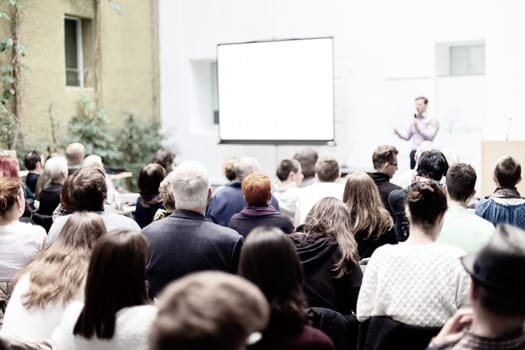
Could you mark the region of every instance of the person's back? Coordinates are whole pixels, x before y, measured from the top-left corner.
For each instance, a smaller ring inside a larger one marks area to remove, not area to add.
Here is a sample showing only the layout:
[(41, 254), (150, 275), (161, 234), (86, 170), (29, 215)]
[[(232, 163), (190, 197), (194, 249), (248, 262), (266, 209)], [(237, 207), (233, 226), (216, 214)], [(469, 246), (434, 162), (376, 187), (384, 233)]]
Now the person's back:
[(155, 296), (166, 285), (173, 280), (193, 272), (205, 270), (220, 270), (233, 273), (237, 268), (238, 259), (243, 240), (241, 236), (232, 229), (215, 224), (204, 216), (206, 205), (211, 194), (207, 172), (202, 162), (188, 161), (178, 166), (173, 172), (172, 187), (176, 202), (176, 209), (173, 214), (159, 221), (155, 221), (143, 229), (144, 234), (148, 241), (149, 256), (147, 267), (147, 273), (150, 295)]
[(444, 223), (437, 241), (439, 242), (452, 244), (461, 248), (467, 253), (473, 253), (477, 251), (488, 242), (495, 230), (494, 225), (478, 216), (474, 214), (473, 210), (467, 209), (467, 204), (475, 194), (475, 185), (477, 177), (476, 173), (473, 167), (464, 163), (457, 163), (448, 170), (447, 174), (445, 190), (449, 207), (444, 217)]
[(149, 243), (149, 258), (147, 268), (150, 295), (155, 296), (166, 285), (170, 282), (192, 272), (208, 270), (219, 270), (232, 273), (236, 271), (240, 251), (242, 244), (242, 236), (232, 229), (215, 224), (199, 214), (188, 210), (176, 209), (173, 214), (160, 221), (155, 221), (142, 230)]
[(373, 180), (377, 187), (382, 201), (385, 207), (393, 217), (393, 213), (388, 203), (388, 196), (393, 190), (400, 189), (401, 187), (390, 182), (390, 180), (394, 175), (398, 168), (398, 161), (397, 159), (398, 151), (394, 146), (382, 145), (375, 150), (372, 156), (372, 162), (375, 171), (368, 174)]

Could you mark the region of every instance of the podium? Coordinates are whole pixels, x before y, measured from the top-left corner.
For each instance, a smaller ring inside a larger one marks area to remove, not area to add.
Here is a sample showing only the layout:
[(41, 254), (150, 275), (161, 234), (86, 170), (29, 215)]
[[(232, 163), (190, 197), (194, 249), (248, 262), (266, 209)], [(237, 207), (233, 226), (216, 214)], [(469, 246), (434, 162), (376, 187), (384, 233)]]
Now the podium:
[(494, 166), (499, 158), (506, 155), (516, 158), (520, 163), (522, 167), (522, 178), (524, 178), (517, 186), (521, 195), (525, 197), (525, 141), (482, 141), (481, 148), (481, 177), (482, 181), (481, 192), (477, 196), (482, 197), (492, 194), (496, 187), (493, 177)]

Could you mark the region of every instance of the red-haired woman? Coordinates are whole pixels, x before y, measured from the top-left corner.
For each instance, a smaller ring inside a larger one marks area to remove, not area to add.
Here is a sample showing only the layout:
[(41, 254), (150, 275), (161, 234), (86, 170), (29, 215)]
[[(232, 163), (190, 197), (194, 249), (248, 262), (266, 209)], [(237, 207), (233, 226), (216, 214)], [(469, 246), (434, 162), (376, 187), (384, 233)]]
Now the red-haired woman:
[(294, 227), (290, 219), (284, 216), (270, 204), (272, 199), (271, 186), (271, 182), (268, 176), (260, 173), (253, 173), (244, 178), (241, 186), (247, 206), (241, 212), (234, 215), (230, 220), (229, 227), (235, 230), (240, 234), (246, 237), (252, 229), (261, 226), (280, 228), (284, 233), (293, 233)]

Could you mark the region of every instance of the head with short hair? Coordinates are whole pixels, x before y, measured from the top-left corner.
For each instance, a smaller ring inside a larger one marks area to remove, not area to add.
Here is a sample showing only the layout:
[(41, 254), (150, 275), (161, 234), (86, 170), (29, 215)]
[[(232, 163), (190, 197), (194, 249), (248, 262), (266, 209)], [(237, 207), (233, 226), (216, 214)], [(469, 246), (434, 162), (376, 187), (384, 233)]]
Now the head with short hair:
[(477, 177), (474, 169), (471, 165), (463, 163), (457, 163), (450, 168), (447, 173), (446, 180), (446, 190), (451, 199), (455, 201), (464, 202), (466, 201), (474, 194), (475, 190), (474, 190)]
[(494, 178), (497, 183), (500, 187), (509, 188), (514, 188), (521, 180), (521, 166), (518, 160), (513, 157), (509, 156), (502, 156), (497, 162), (494, 169)]
[(442, 152), (435, 150), (431, 151), (426, 151), (422, 153), (419, 159), (416, 171), (418, 176), (434, 180), (439, 182), (447, 173), (448, 169), (448, 163), (445, 157)]
[(392, 177), (397, 169), (397, 158), (398, 152), (397, 148), (391, 145), (384, 145), (377, 147), (372, 156), (372, 160), (375, 171), (380, 171), (385, 173)]
[(268, 205), (268, 203), (271, 198), (271, 181), (269, 177), (261, 173), (252, 173), (245, 178), (242, 182), (241, 188), (244, 195), (245, 200), (248, 205), (253, 206), (263, 206)]
[(308, 321), (305, 311), (307, 304), (303, 290), (304, 276), (302, 265), (291, 239), (283, 233), (280, 229), (267, 227), (258, 227), (251, 231), (242, 247), (239, 265), (239, 274), (259, 287), (266, 297), (271, 309), (269, 327), (272, 329), (287, 330), (291, 333), (300, 330)]
[(147, 195), (153, 195), (159, 193), (159, 187), (161, 182), (165, 176), (165, 170), (160, 164), (156, 163), (150, 163), (143, 167), (140, 172), (138, 178), (138, 187), (139, 191), (142, 196)]
[(337, 277), (341, 277), (350, 271), (349, 269), (353, 264), (358, 262), (357, 245), (352, 230), (351, 217), (347, 207), (342, 201), (332, 197), (325, 197), (316, 203), (309, 212), (305, 220), (305, 234), (316, 237), (332, 237), (337, 241), (342, 257), (334, 266)]
[(328, 156), (326, 156), (318, 160), (315, 167), (317, 178), (320, 182), (335, 182), (339, 178), (340, 174), (339, 164), (335, 158)]
[(159, 194), (163, 204), (164, 208), (169, 212), (175, 211), (175, 199), (173, 194), (172, 187), (173, 171), (168, 173), (165, 177), (161, 182), (159, 186)]
[(0, 154), (0, 177), (19, 177), (19, 163), (16, 157), (15, 157), (11, 155), (6, 155)]
[(98, 238), (105, 234), (106, 230), (105, 224), (100, 215), (88, 212), (76, 212), (69, 217), (61, 230), (56, 242), (44, 251), (25, 268), (17, 274), (17, 278), (29, 274), (30, 282), (27, 292), (22, 295), (22, 301), (24, 306), (29, 309), (45, 308), (49, 303), (60, 303), (66, 304), (78, 295), (85, 279), (92, 248)]
[(259, 163), (256, 158), (248, 156), (244, 156), (239, 159), (235, 166), (235, 175), (236, 173), (238, 179), (242, 181), (245, 177), (252, 173), (261, 171), (261, 167)]
[(173, 162), (175, 158), (175, 154), (165, 149), (160, 149), (158, 150), (157, 150), (153, 158), (153, 163), (157, 163), (164, 167), (165, 171), (170, 173), (173, 169)]
[(133, 306), (146, 304), (148, 300), (145, 281), (146, 281), (147, 242), (141, 231), (125, 229), (117, 229), (109, 232), (98, 240), (93, 248), (86, 280), (84, 306), (74, 327), (73, 334), (81, 336), (88, 339), (94, 336), (101, 339), (111, 339), (115, 331), (116, 313), (123, 308)]
[(85, 150), (84, 146), (80, 143), (70, 143), (66, 148), (66, 158), (68, 162), (68, 165), (81, 165), (84, 159), (85, 154)]
[(418, 225), (425, 229), (433, 228), (438, 222), (439, 218), (444, 214), (447, 209), (447, 202), (445, 194), (439, 185), (434, 181), (423, 181), (412, 184), (410, 187), (407, 194), (407, 204), (409, 212), (409, 218), (411, 225)]
[(316, 150), (312, 148), (306, 148), (296, 153), (293, 157), (296, 160), (301, 164), (302, 171), (305, 178), (311, 178), (315, 176), (316, 172), (316, 164), (318, 160), (318, 154)]
[(226, 350), (238, 350), (245, 349), (248, 337), (254, 332), (263, 330), (268, 322), (269, 308), (264, 296), (254, 284), (241, 277), (221, 272), (213, 272), (209, 271), (190, 274), (177, 280), (166, 287), (158, 301), (158, 312), (150, 330), (150, 349), (155, 350), (188, 349), (199, 350), (217, 349)]
[(102, 158), (98, 155), (92, 154), (85, 158), (82, 164), (83, 167), (88, 167), (90, 166), (99, 167), (103, 169), (104, 167), (102, 160)]
[(368, 174), (361, 172), (354, 172), (347, 175), (343, 196), (343, 201), (348, 207), (352, 220), (352, 228), (354, 233), (366, 231), (366, 239), (378, 238), (392, 227), (393, 223), (391, 215), (386, 209), (382, 201), (377, 187), (373, 180)]
[(68, 192), (67, 197), (71, 211), (102, 211), (107, 192), (107, 186), (104, 172), (100, 169), (96, 167), (88, 167), (84, 168), (81, 168), (70, 176), (70, 181), (68, 184)]
[(201, 209), (205, 209), (208, 202), (210, 183), (206, 168), (203, 163), (196, 161), (186, 161), (177, 166), (173, 171), (172, 186), (177, 208), (190, 210)]
[(290, 179), (290, 174), (302, 174), (302, 170), (301, 165), (298, 160), (294, 159), (283, 159), (279, 164), (279, 165), (275, 171), (275, 174), (280, 181), (286, 181)]
[(35, 171), (39, 162), (42, 166), (42, 157), (41, 153), (35, 150), (34, 150), (27, 153), (24, 158), (24, 164), (26, 168), (29, 171)]
[[(0, 217), (3, 217), (12, 211), (17, 203), (24, 200), (23, 194), (21, 190), (22, 185), (21, 180), (17, 177), (0, 177)], [(18, 204), (22, 205), (21, 203)]]
[(68, 175), (68, 166), (66, 158), (62, 156), (56, 156), (51, 158), (50, 158), (45, 162), (44, 169), (44, 174), (48, 177), (51, 182), (58, 183), (64, 181)]

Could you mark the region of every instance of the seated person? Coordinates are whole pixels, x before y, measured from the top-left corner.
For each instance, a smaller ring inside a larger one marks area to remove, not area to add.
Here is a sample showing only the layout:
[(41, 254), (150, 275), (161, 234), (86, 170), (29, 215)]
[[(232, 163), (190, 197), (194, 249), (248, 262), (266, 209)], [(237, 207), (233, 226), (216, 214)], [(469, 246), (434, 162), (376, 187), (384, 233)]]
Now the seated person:
[(349, 211), (344, 203), (334, 197), (326, 197), (317, 202), (307, 216), (304, 227), (304, 232), (293, 234), (293, 240), (304, 270), (306, 282), (304, 288), (308, 303), (312, 307), (322, 307), (334, 310), (344, 315), (350, 315), (355, 309), (362, 277), (361, 269), (358, 264), (359, 259), (357, 245), (352, 230)]
[(301, 165), (296, 159), (283, 159), (280, 163), (276, 170), (276, 177), (280, 180), (280, 184), (276, 184), (275, 187), (274, 193), (279, 203), (281, 213), (293, 220), (295, 220), (296, 204), (299, 194), (299, 188), (301, 185), (303, 177)]
[(234, 275), (218, 272), (207, 272), (192, 273), (168, 285), (161, 295), (157, 304), (159, 309), (150, 331), (150, 350), (174, 350), (178, 349), (213, 350), (244, 350), (248, 344), (254, 343), (261, 338), (260, 332), (267, 326), (269, 315), (269, 308), (264, 296), (256, 286), (244, 279)]
[(174, 195), (172, 189), (172, 184), (174, 172), (172, 171), (166, 175), (166, 176), (161, 182), (159, 186), (159, 195), (161, 199), (163, 204), (163, 208), (159, 208), (155, 213), (153, 220), (156, 221), (164, 218), (170, 215), (174, 212), (175, 208), (175, 200)]
[(24, 164), (28, 172), (25, 183), (29, 190), (34, 194), (36, 194), (36, 189), (38, 180), (43, 170), (43, 166), (42, 155), (38, 151), (34, 150), (29, 152), (28, 152), (24, 158)]
[(47, 160), (44, 166), (44, 175), (49, 181), (42, 189), (39, 194), (39, 206), (32, 218), (33, 222), (44, 227), (48, 232), (53, 222), (52, 217), (53, 213), (60, 203), (60, 194), (67, 176), (68, 172), (67, 160), (61, 156), (56, 156)]
[(256, 227), (263, 226), (280, 228), (284, 233), (293, 233), (294, 227), (290, 219), (283, 215), (270, 204), (272, 196), (271, 187), (271, 182), (269, 177), (260, 173), (252, 173), (244, 179), (241, 186), (247, 206), (238, 213), (233, 215), (228, 226), (235, 230), (240, 234), (245, 237)]
[(492, 196), (488, 196), (480, 201), (475, 210), (476, 214), (496, 225), (500, 223), (507, 223), (525, 229), (525, 198), (522, 198), (516, 187), (521, 180), (521, 166), (517, 159), (510, 156), (504, 156), (498, 160), (494, 169), (494, 174), (493, 178), (497, 186), (497, 188)]
[(302, 266), (291, 240), (278, 229), (260, 227), (251, 232), (242, 249), (239, 266), (239, 274), (258, 286), (264, 294), (270, 306), (270, 321), (264, 332), (261, 340), (249, 348), (255, 350), (283, 350), (334, 349), (333, 343), (325, 334), (309, 325), (306, 310), (307, 305), (303, 290), (304, 278)]
[(351, 215), (352, 227), (352, 231), (357, 242), (360, 259), (369, 258), (376, 248), (385, 244), (396, 244), (397, 241), (393, 225), (393, 221), (391, 216), (382, 203), (379, 191), (373, 179), (365, 173), (359, 172), (355, 172), (348, 175), (343, 195), (343, 200), (347, 206)]
[(160, 164), (154, 163), (150, 163), (142, 168), (139, 174), (138, 181), (138, 185), (140, 196), (137, 198), (134, 218), (141, 228), (146, 226), (151, 223), (157, 210), (163, 208), (162, 200), (160, 196), (159, 189), (161, 181), (165, 178), (165, 170)]
[(525, 278), (523, 272), (525, 268), (525, 231), (509, 225), (499, 225), (494, 236), (490, 242), (476, 254), (468, 255), (462, 259), (463, 266), (470, 276), (472, 281), (472, 286), (470, 291), (471, 309), (459, 310), (445, 325), (441, 331), (432, 341), (428, 349), (432, 350), (459, 349), (473, 350), (482, 349), (525, 349), (525, 334), (523, 328), (525, 321), (525, 301), (523, 297), (525, 290)]
[(444, 214), (447, 208), (446, 197), (437, 182), (429, 180), (413, 184), (407, 194), (407, 213), (411, 231), (407, 241), (396, 245), (385, 245), (376, 249), (368, 263), (359, 295), (356, 314), (359, 321), (364, 321), (375, 316), (386, 316), (407, 325), (425, 327), (440, 327), (461, 307), (468, 303), (468, 289), (470, 285), (470, 279), (461, 266), (459, 258), (464, 255), (464, 251), (454, 246), (435, 242), (440, 232)]
[(448, 243), (460, 247), (468, 254), (477, 252), (482, 247), (489, 241), (495, 230), (494, 225), (488, 221), (474, 214), (474, 211), (467, 209), (467, 204), (475, 194), (476, 172), (470, 165), (463, 163), (458, 163), (450, 168), (447, 173), (445, 189), (447, 197), (448, 209), (445, 215), (442, 229), (437, 241), (443, 243)]

